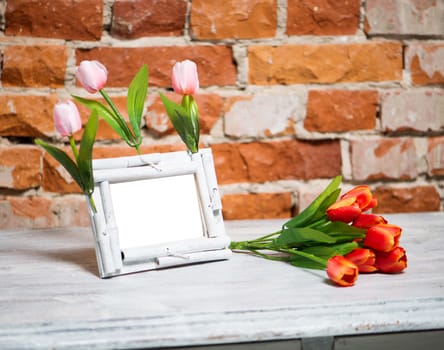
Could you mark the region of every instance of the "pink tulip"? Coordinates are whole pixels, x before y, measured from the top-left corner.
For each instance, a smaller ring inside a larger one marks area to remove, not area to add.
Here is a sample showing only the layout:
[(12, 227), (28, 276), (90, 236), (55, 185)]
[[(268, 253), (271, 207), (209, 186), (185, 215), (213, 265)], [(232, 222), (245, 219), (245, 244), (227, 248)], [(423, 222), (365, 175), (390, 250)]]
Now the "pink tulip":
[(84, 88), (91, 93), (95, 93), (103, 88), (107, 81), (107, 77), (108, 73), (106, 67), (98, 61), (82, 61), (78, 67), (76, 67), (76, 77)]
[(54, 108), (53, 115), (56, 130), (63, 136), (70, 136), (81, 129), (82, 125), (80, 115), (78, 110), (75, 104), (70, 100), (65, 101), (57, 103)]
[(186, 60), (181, 62), (177, 62), (174, 66), (172, 72), (172, 81), (173, 87), (175, 92), (182, 95), (193, 95), (197, 91), (199, 87), (199, 83), (196, 63), (190, 60)]

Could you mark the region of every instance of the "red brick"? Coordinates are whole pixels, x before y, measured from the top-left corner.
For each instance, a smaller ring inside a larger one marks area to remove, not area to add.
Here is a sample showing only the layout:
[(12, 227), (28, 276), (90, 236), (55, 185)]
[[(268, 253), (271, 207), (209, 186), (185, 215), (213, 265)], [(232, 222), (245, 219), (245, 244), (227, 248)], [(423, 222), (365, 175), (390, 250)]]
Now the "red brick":
[[(201, 135), (209, 134), (214, 125), (221, 116), (222, 114), (222, 106), (223, 102), (221, 96), (214, 94), (199, 94), (199, 93), (194, 96), (199, 108), (199, 120)], [(145, 115), (145, 119), (147, 130), (157, 136), (162, 136), (176, 133), (167, 115), (163, 104), (160, 98), (157, 94), (153, 94), (150, 98), (151, 102), (148, 107), (148, 111)], [(173, 93), (167, 93), (164, 95), (179, 104), (182, 96)]]
[(406, 66), (411, 74), (412, 81), (415, 85), (438, 84), (444, 84), (444, 44), (438, 44), (416, 43), (408, 46), (406, 50)]
[(38, 137), (51, 136), (55, 131), (53, 120), (53, 107), (59, 101), (56, 95), (37, 96), (25, 95), (27, 96), (15, 95), (2, 95), (0, 98), (0, 136)]
[(355, 34), (358, 28), (360, 12), (360, 0), (338, 0), (334, 1), (324, 0), (288, 0), (287, 21), (287, 26), (286, 33), (289, 35), (342, 35)]
[(218, 144), (212, 145), (218, 179), (221, 184), (248, 182), (260, 183), (270, 181), (296, 179), (328, 178), (341, 174), (341, 156), (340, 145), (338, 141), (305, 142), (294, 140), (284, 140), (286, 141), (262, 142), (255, 142), (243, 144)]
[(277, 27), (277, 0), (247, 0), (241, 1), (233, 0), (217, 1), (193, 0), (191, 11), (191, 29), (193, 37), (199, 39), (243, 39), (270, 38), (275, 36)]
[(74, 1), (58, 0), (45, 1), (41, 0), (30, 1), (28, 0), (8, 0), (6, 4), (6, 28), (5, 33), (9, 36), (25, 36), (55, 38), (59, 38), (69, 40), (100, 40), (102, 32), (103, 10), (103, 0), (78, 0)]
[(437, 189), (433, 186), (400, 187), (381, 186), (372, 191), (373, 195), (377, 198), (378, 204), (372, 211), (376, 213), (392, 213), (438, 211), (440, 208), (440, 197)]
[(414, 35), (442, 35), (444, 31), (444, 23), (443, 19), (444, 13), (444, 4), (442, 1), (430, 0), (367, 0), (365, 3), (366, 9), (365, 28), (367, 33), (371, 35), (381, 34)]
[(416, 165), (417, 161), (415, 144), (412, 138), (382, 138), (380, 139), (371, 139), (355, 140), (350, 143), (351, 149), (352, 177), (356, 180), (382, 180), (386, 179), (407, 180), (416, 178), (417, 174), (417, 170)]
[(249, 63), (249, 83), (260, 85), (283, 84), (324, 83), (379, 81), (399, 81), (402, 77), (402, 46), (400, 42), (389, 42), (375, 41), (366, 43), (344, 44), (289, 45), (269, 46), (258, 45), (249, 47), (248, 51)]
[(371, 130), (375, 128), (376, 122), (376, 111), (378, 103), (378, 91), (372, 91), (329, 90), (311, 90), (308, 95), (307, 112), (304, 124), (306, 130), (318, 132), (343, 132), (355, 130)]
[(75, 196), (47, 197), (39, 197), (35, 196), (25, 197), (18, 197), (8, 196), (4, 199), (0, 200), (0, 228), (36, 228), (59, 227), (68, 227), (89, 226), (90, 222), (87, 210), (86, 202), (84, 196)]
[(41, 151), (35, 146), (18, 145), (16, 146), (0, 146), (0, 187), (18, 190), (21, 190), (38, 187), (40, 185), (41, 177), (40, 171)]
[(426, 157), (427, 163), (427, 173), (431, 176), (440, 176), (444, 175), (444, 136), (433, 137), (428, 139), (428, 144)]
[(150, 36), (177, 36), (182, 35), (184, 29), (187, 4), (187, 0), (115, 0), (113, 7), (113, 16), (111, 30), (111, 35), (116, 37), (129, 39)]
[(67, 54), (65, 46), (43, 46), (36, 45), (32, 46), (9, 46), (4, 49), (3, 65), (2, 82), (4, 86), (42, 87), (59, 87), (64, 85)]
[(226, 194), (222, 197), (223, 213), (224, 219), (229, 220), (260, 219), (289, 218), (292, 216), (292, 200), (291, 193), (251, 193), (249, 194)]
[(226, 46), (172, 46), (170, 47), (154, 47), (132, 48), (105, 47), (90, 49), (80, 49), (76, 51), (77, 65), (83, 60), (98, 60), (106, 66), (109, 72), (107, 86), (112, 87), (127, 87), (133, 77), (143, 64), (148, 63), (149, 69), (149, 82), (150, 86), (171, 87), (171, 71), (174, 64), (178, 61), (189, 59), (195, 61), (198, 67), (199, 79), (201, 86), (218, 85), (234, 85), (236, 82), (236, 68), (233, 61), (231, 48)]

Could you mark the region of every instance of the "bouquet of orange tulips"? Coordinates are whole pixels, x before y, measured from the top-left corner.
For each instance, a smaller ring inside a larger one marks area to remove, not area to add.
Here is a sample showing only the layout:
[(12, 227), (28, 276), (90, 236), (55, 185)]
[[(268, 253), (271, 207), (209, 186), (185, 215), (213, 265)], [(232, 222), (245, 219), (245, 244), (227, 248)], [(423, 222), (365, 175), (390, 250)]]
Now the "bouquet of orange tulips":
[(285, 223), (280, 230), (253, 240), (232, 242), (230, 248), (234, 250), (245, 250), (268, 259), (288, 262), (295, 266), (314, 269), (325, 269), (330, 280), (339, 286), (352, 286), (358, 278), (359, 273), (370, 273), (378, 271), (384, 273), (399, 273), (407, 267), (407, 258), (405, 250), (398, 245), (402, 230), (399, 226), (388, 224), (386, 219), (378, 215), (365, 213), (376, 206), (377, 200), (372, 194), (367, 185), (357, 186), (339, 197), (340, 191), (341, 176), (337, 176), (315, 200), (303, 211), (298, 215)]

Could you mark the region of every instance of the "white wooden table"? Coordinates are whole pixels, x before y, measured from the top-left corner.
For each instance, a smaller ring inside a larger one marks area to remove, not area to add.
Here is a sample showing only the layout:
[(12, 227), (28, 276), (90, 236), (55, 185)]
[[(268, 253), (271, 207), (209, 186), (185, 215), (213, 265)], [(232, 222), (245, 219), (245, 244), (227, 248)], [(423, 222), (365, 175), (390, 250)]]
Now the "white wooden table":
[[(90, 230), (85, 228), (42, 230), (0, 230), (0, 349), (104, 349), (176, 347), (206, 345), (205, 349), (219, 349), (218, 343), (224, 349), (369, 349), (376, 348), (441, 349), (444, 342), (444, 213), (386, 215), (390, 222), (402, 226), (404, 230), (401, 242), (408, 252), (409, 265), (405, 273), (394, 275), (373, 274), (360, 276), (355, 286), (350, 288), (335, 287), (326, 280), (324, 272), (300, 269), (281, 262), (270, 261), (244, 254), (234, 254), (230, 260), (135, 274), (103, 280), (99, 278)], [(233, 240), (245, 239), (274, 231), (280, 227), (282, 220), (226, 222), (227, 230)]]

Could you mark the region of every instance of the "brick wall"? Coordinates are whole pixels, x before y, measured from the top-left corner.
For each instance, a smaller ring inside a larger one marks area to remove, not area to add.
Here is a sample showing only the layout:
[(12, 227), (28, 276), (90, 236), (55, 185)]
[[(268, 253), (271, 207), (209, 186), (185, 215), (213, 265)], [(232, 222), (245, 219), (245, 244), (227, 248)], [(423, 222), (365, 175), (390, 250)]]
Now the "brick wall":
[[(98, 59), (109, 69), (108, 91), (124, 109), (125, 87), (141, 65), (147, 62), (150, 72), (150, 88), (144, 120), (144, 152), (177, 150), (183, 147), (168, 121), (157, 94), (158, 89), (171, 95), (170, 70), (175, 61), (187, 58), (197, 62), (202, 87), (197, 98), (201, 111), (202, 145), (213, 148), (219, 184), (223, 195), (224, 214), (227, 219), (289, 217), (305, 206), (336, 175), (343, 174), (345, 187), (368, 182), (381, 200), (378, 212), (405, 212), (443, 210), (444, 191), (444, 0), (192, 0), (7, 0), (0, 3), (1, 90), (0, 95), (0, 228), (89, 225), (84, 198), (62, 167), (32, 143), (36, 136), (58, 145), (64, 142), (54, 131), (52, 120), (53, 104), (74, 94), (86, 95), (74, 79), (74, 68), (83, 59)], [(94, 157), (128, 155), (134, 152), (119, 140), (110, 128), (101, 123)], [(82, 108), (83, 118), (87, 119), (87, 111)]]

